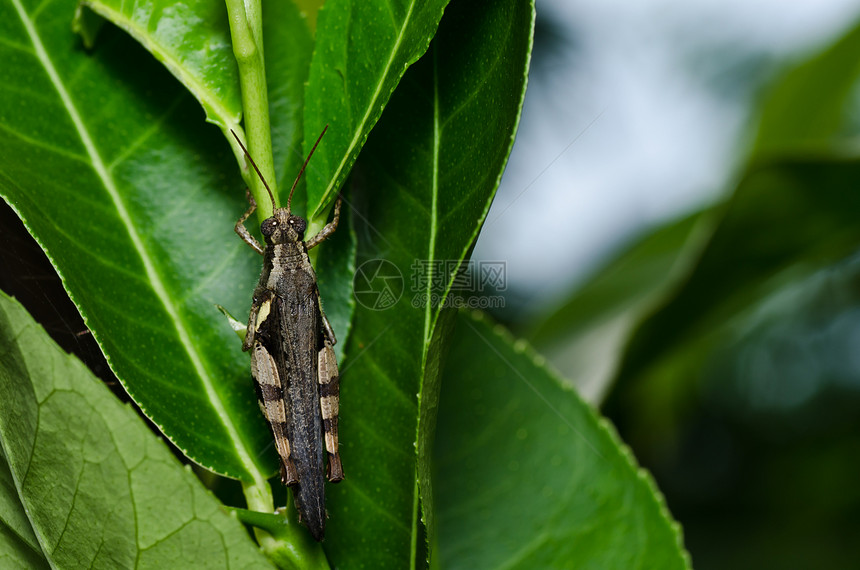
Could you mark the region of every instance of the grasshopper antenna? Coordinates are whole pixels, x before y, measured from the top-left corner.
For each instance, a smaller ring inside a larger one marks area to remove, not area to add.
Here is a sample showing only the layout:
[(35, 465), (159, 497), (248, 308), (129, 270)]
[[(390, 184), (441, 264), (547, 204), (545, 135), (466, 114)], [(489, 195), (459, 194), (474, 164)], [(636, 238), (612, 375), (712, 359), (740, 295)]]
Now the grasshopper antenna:
[[(275, 200), (272, 192), (265, 179), (247, 149), (234, 131), (230, 129), (231, 132), (256, 172), (263, 183), (270, 197), (273, 210), (276, 208)], [(289, 202), (288, 204), (288, 211), (289, 209)]]
[(287, 207), (287, 211), (290, 211), (291, 200), (295, 189), (302, 175), (314, 152), (321, 140), (323, 136), (326, 132), (329, 125), (326, 125), (317, 140), (303, 164), (291, 188), (288, 200)]

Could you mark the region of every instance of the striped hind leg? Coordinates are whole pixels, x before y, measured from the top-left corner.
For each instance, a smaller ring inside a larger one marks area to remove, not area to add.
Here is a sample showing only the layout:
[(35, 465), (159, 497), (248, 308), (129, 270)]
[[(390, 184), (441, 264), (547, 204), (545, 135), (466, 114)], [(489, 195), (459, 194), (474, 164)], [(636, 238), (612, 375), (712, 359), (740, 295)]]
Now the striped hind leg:
[(327, 474), (328, 480), (332, 482), (340, 482), (344, 476), (338, 449), (339, 384), (339, 376), (336, 357), (330, 341), (326, 339), (323, 347), (318, 354), (318, 376), (320, 387), (320, 406), (324, 429), (325, 446), (329, 456)]
[(261, 343), (255, 342), (253, 348), (251, 366), (260, 407), (269, 424), (273, 434), (275, 444), (280, 460), (280, 474), (283, 485), (289, 486), (298, 483), (298, 475), (291, 457), (291, 448), (289, 438), (287, 418), (287, 406), (284, 400), (284, 390), (276, 364), (272, 356)]

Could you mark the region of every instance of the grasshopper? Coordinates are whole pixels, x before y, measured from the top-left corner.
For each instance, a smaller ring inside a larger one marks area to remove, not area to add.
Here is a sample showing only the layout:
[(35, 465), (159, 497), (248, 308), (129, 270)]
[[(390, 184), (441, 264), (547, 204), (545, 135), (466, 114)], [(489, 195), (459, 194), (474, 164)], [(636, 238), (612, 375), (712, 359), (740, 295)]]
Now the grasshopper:
[(292, 487), (299, 518), (318, 542), (323, 538), (326, 520), (323, 465), (323, 444), (328, 456), (326, 476), (331, 483), (343, 480), (343, 473), (338, 448), (339, 379), (336, 357), (333, 348), (336, 338), (321, 305), (316, 277), (307, 252), (335, 232), (340, 217), (341, 197), (335, 203), (333, 220), (309, 240), (304, 240), (306, 220), (289, 212), (293, 193), (313, 153), (326, 131), (326, 127), (310, 152), (292, 186), (286, 208), (275, 208), (274, 196), (259, 169), (237, 135), (233, 134), (271, 197), (274, 213), (260, 225), (265, 244), (264, 249), (243, 225), (256, 208), (256, 203), (249, 192), (250, 207), (235, 225), (235, 231), (247, 244), (264, 257), (263, 269), (253, 297), (243, 349), (251, 352), (251, 368), (260, 407), (270, 426), (280, 461), (280, 476), (284, 485)]

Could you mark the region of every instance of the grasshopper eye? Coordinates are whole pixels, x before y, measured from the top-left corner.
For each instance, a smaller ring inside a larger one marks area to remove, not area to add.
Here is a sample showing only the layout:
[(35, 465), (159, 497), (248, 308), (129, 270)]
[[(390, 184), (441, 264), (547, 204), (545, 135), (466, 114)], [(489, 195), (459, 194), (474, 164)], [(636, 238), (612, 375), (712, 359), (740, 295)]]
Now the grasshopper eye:
[(261, 233), (267, 237), (272, 235), (278, 226), (278, 220), (272, 217), (265, 220), (261, 225)]
[(304, 219), (298, 216), (291, 216), (289, 219), (289, 223), (301, 237), (306, 229), (306, 223)]

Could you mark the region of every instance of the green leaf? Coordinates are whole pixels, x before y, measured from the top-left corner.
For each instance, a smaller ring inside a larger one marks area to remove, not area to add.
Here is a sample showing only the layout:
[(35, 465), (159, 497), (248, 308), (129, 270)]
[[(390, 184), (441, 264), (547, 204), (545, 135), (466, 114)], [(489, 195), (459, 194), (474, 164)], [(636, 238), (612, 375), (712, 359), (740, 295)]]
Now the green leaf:
[(494, 327), (478, 314), (460, 313), (444, 374), (435, 451), (439, 538), (439, 568), (690, 568), (689, 557), (683, 549), (679, 526), (673, 522), (650, 476), (640, 469), (613, 429), (544, 366), (542, 357), (537, 356), (521, 341), (515, 341), (500, 327)]
[(0, 53), (6, 63), (0, 95), (0, 193), (13, 206), (49, 256), (125, 389), (162, 431), (193, 460), (218, 473), (265, 485), (265, 478), (277, 469), (269, 431), (255, 403), (247, 357), (215, 306), (220, 303), (233, 314), (245, 315), (260, 268), (259, 258), (235, 236), (231, 227), (246, 206), (235, 164), (217, 130), (205, 124), (198, 106), (155, 60), (115, 28), (105, 27), (93, 53), (71, 48), (76, 40), (68, 26), (74, 11), (74, 2), (62, 0), (35, 16), (30, 5), (15, 0), (0, 5), (0, 13), (7, 29)]
[[(304, 160), (302, 148), (303, 130), (304, 88), (307, 81), (314, 42), (306, 25), (292, 2), (268, 1), (264, 2), (263, 30), (266, 48), (265, 53), (266, 76), (268, 87), (269, 112), (277, 187), (285, 198)], [(305, 201), (303, 189), (296, 191), (298, 199), (294, 198), (294, 204), (299, 205), (299, 212)]]
[(226, 132), (231, 128), (236, 130), (242, 115), (242, 106), (239, 88), (238, 71), (231, 44), (226, 10), (222, 0), (187, 0), (180, 3), (164, 0), (127, 2), (123, 0), (82, 0), (74, 21), (74, 29), (82, 34), (89, 47), (96, 43), (95, 22), (85, 16), (84, 8), (89, 8), (128, 32), (170, 70), (201, 103), (209, 121), (219, 126)]
[(179, 464), (164, 444), (152, 434), (130, 407), (121, 405), (107, 388), (77, 359), (64, 353), (16, 302), (0, 293), (0, 403), (0, 439), (18, 495), (52, 567), (150, 567), (181, 566), (210, 567), (259, 567), (268, 565), (242, 526), (222, 508), (190, 471)]
[(860, 23), (859, 23), (830, 47), (790, 70), (771, 87), (763, 103), (754, 150), (755, 154), (772, 154), (784, 151), (795, 151), (799, 148), (827, 148), (843, 128), (846, 117), (846, 106), (850, 101), (860, 73)]
[(309, 151), (324, 126), (329, 125), (325, 144), (318, 148), (314, 158), (314, 166), (307, 171), (308, 203), (308, 218), (316, 218), (333, 199), (343, 183), (375, 123), (404, 73), (426, 50), (435, 32), (448, 0), (387, 0), (372, 2), (357, 0), (328, 0), (319, 12), (317, 27), (316, 44), (306, 94), (306, 105), (304, 113), (305, 153)]
[(583, 285), (575, 290), (563, 304), (552, 309), (533, 326), (530, 339), (563, 375), (576, 383), (578, 393), (589, 402), (598, 403), (603, 399), (632, 330), (642, 318), (672, 291), (672, 286), (689, 271), (689, 265), (696, 260), (703, 239), (708, 237), (701, 227), (714, 217), (713, 212), (693, 214), (660, 227), (640, 238), (609, 262)]
[(316, 30), (316, 26), (317, 14), (324, 3), (323, 0), (294, 0), (296, 5), (307, 19), (309, 28), (312, 32)]
[[(354, 214), (359, 243), (359, 259), (355, 287), (359, 306), (341, 374), (341, 444), (346, 479), (329, 493), (326, 551), (335, 566), (360, 562), (373, 568), (424, 566), (424, 540), (421, 513), (432, 537), (432, 496), (429, 481), (429, 453), (435, 421), (439, 359), (451, 337), (445, 334), (453, 312), (440, 313), (439, 305), (449, 293), (456, 268), (468, 256), (498, 184), (513, 141), (523, 97), (531, 45), (533, 12), (531, 4), (509, 0), (502, 2), (456, 2), (449, 7), (429, 51), (404, 76), (361, 155), (354, 180)], [(435, 305), (422, 301), (430, 293), (438, 299)]]

